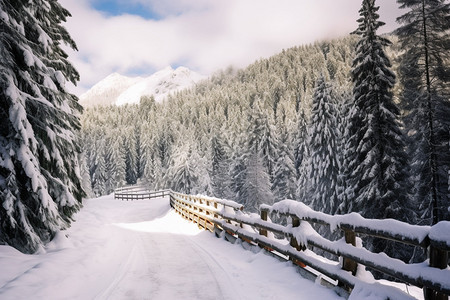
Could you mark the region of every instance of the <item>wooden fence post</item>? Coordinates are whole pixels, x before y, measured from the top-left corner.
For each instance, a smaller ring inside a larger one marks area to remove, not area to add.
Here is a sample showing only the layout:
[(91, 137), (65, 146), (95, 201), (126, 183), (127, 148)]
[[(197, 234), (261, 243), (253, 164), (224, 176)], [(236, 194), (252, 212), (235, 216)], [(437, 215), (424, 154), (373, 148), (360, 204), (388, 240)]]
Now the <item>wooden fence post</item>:
[[(291, 246), (299, 251), (303, 251), (307, 248), (303, 245), (300, 245), (294, 236), (292, 236), (290, 240), (290, 246)], [(292, 217), (292, 226), (293, 228), (301, 226), (300, 225), (300, 219), (296, 217)], [(306, 265), (294, 258), (290, 257), (289, 259), (295, 264), (303, 268), (307, 266)]]
[[(304, 247), (300, 246), (298, 242), (294, 236), (292, 236), (290, 240), (290, 245), (295, 248), (299, 251), (301, 251), (305, 250)], [(293, 228), (298, 227), (300, 226), (300, 222), (299, 218), (293, 217), (292, 218), (292, 226)]]
[[(266, 221), (267, 221), (268, 211), (264, 210), (261, 210), (260, 217), (261, 215), (261, 220)], [(265, 229), (259, 229), (259, 234), (267, 237), (267, 230)]]
[[(343, 262), (342, 269), (352, 272), (353, 275), (356, 275), (357, 267), (357, 263), (354, 261), (345, 257), (343, 257)], [(350, 230), (344, 230), (345, 242), (354, 246), (356, 246), (356, 233)]]
[[(267, 221), (268, 215), (268, 211), (266, 210), (261, 210), (260, 214), (261, 220), (266, 221)], [(259, 230), (259, 234), (263, 236), (267, 237), (267, 230), (265, 229), (260, 228)], [(265, 248), (263, 244), (259, 243), (258, 242), (258, 246), (261, 248)]]
[[(430, 267), (438, 268), (443, 269), (447, 268), (448, 260), (448, 252), (444, 250), (439, 249), (431, 245), (429, 247), (429, 263)], [(448, 300), (448, 295), (442, 293), (429, 288), (423, 287), (424, 297), (425, 300)]]

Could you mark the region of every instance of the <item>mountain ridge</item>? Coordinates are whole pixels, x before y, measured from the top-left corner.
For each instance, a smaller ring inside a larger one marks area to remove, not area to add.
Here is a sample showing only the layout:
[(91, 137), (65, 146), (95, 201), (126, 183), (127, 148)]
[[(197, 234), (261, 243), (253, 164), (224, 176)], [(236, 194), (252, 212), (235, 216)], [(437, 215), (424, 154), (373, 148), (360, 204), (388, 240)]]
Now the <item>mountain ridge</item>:
[(146, 77), (130, 77), (122, 75), (118, 73), (112, 73), (100, 81), (85, 93), (80, 96), (80, 103), (83, 107), (104, 106), (113, 105), (138, 104), (143, 95), (154, 96), (156, 102), (162, 102), (170, 93), (184, 89), (192, 86), (199, 81), (206, 78), (206, 77), (181, 66), (175, 69), (169, 66)]

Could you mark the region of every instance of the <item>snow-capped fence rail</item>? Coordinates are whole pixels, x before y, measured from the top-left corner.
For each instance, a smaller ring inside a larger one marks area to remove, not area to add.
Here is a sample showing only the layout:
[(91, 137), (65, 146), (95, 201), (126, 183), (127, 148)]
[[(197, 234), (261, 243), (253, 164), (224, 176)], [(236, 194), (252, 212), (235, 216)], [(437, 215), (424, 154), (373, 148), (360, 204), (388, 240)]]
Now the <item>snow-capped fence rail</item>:
[[(355, 213), (333, 216), (314, 211), (304, 204), (289, 200), (279, 202), (272, 206), (261, 205), (261, 215), (243, 213), (243, 205), (230, 201), (200, 196), (195, 196), (170, 192), (170, 205), (184, 217), (213, 232), (225, 231), (245, 241), (284, 255), (297, 264), (306, 265), (335, 280), (342, 286), (352, 289), (358, 287), (381, 289), (376, 283), (369, 284), (358, 277), (358, 265), (366, 266), (384, 273), (408, 284), (423, 288), (425, 299), (447, 299), (450, 292), (450, 270), (447, 265), (450, 248), (450, 222), (442, 222), (434, 226), (416, 226), (393, 220), (368, 220)], [(374, 253), (357, 244), (356, 236), (360, 234), (430, 249), (430, 261), (417, 264), (408, 264), (390, 257), (383, 253)], [(343, 239), (334, 241), (325, 238), (314, 230), (311, 223), (329, 227), (332, 231), (339, 230), (343, 231)], [(407, 295), (392, 287), (384, 286), (382, 288), (388, 299), (408, 299)], [(314, 249), (320, 249), (342, 258), (341, 264), (313, 253)], [(285, 215), (291, 223), (287, 225), (273, 223), (269, 218), (270, 214)], [(285, 238), (278, 239), (274, 236), (281, 236)]]
[(141, 200), (168, 196), (170, 194), (170, 190), (166, 190), (152, 191), (146, 187), (141, 185), (136, 185), (132, 186), (127, 186), (119, 188), (114, 191), (114, 198), (120, 200)]
[(172, 191), (170, 194), (170, 206), (173, 208), (185, 218), (196, 223), (200, 226), (213, 232), (217, 224), (217, 218), (225, 218), (227, 214), (234, 214), (238, 211), (243, 210), (243, 206), (232, 201), (224, 200), (215, 198), (194, 196), (185, 194), (177, 193)]

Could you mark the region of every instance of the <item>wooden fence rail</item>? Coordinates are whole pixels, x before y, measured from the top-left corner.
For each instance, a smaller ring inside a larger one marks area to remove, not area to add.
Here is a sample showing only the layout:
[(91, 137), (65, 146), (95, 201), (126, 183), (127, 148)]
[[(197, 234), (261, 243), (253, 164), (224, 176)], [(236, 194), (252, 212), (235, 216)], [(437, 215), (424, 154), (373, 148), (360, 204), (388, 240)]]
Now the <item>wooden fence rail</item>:
[[(302, 203), (288, 200), (282, 201), (272, 206), (261, 205), (261, 215), (257, 217), (243, 212), (243, 206), (234, 202), (220, 199), (181, 194), (171, 191), (170, 196), (171, 206), (185, 218), (212, 232), (224, 231), (245, 241), (286, 256), (295, 263), (308, 266), (337, 281), (341, 285), (350, 290), (359, 285), (369, 285), (357, 277), (358, 264), (377, 270), (408, 284), (423, 288), (425, 299), (447, 299), (450, 292), (450, 270), (447, 266), (448, 254), (450, 250), (450, 222), (444, 222), (435, 226), (416, 226), (393, 220), (375, 220), (365, 219), (356, 213), (333, 216), (314, 211)], [(356, 247), (357, 235), (370, 236), (424, 248), (438, 253), (441, 264), (426, 263), (408, 264), (394, 258), (389, 257), (383, 253), (373, 253), (362, 247)], [(310, 224), (326, 225), (332, 231), (339, 230), (343, 232), (343, 239), (335, 241), (329, 240), (318, 234)], [(310, 253), (315, 249), (320, 249), (342, 258), (342, 264)], [(407, 295), (395, 288), (387, 286), (383, 290), (393, 299), (407, 299)], [(290, 223), (286, 225), (274, 223), (267, 217), (272, 215), (289, 217)], [(440, 234), (433, 234), (434, 231), (442, 233), (448, 229), (448, 234), (444, 237)], [(280, 240), (274, 236), (282, 236)], [(438, 226), (446, 228), (434, 228)]]
[(161, 197), (169, 196), (170, 194), (170, 190), (166, 190), (152, 191), (145, 187), (141, 186), (132, 186), (128, 187), (123, 187), (115, 190), (114, 194), (114, 198), (120, 200), (128, 200), (126, 201), (133, 200), (142, 200)]

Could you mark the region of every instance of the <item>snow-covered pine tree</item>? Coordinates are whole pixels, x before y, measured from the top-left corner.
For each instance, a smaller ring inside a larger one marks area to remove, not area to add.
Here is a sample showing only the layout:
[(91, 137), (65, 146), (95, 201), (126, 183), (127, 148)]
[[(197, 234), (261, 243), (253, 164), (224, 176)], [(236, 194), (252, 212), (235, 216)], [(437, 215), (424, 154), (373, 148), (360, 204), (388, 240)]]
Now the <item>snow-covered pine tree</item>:
[(234, 137), (234, 142), (231, 148), (229, 172), (230, 176), (230, 185), (231, 193), (229, 197), (230, 199), (239, 203), (244, 204), (245, 200), (242, 195), (243, 191), (243, 187), (245, 176), (246, 171), (245, 150), (245, 139), (243, 134), (239, 134)]
[(271, 192), (270, 179), (265, 169), (263, 160), (260, 153), (255, 151), (256, 149), (252, 149), (251, 152), (247, 153), (245, 175), (240, 196), (243, 201), (246, 211), (253, 212), (259, 212), (259, 208), (261, 204), (265, 204), (272, 205), (274, 201), (273, 193)]
[(249, 112), (249, 123), (248, 134), (245, 151), (241, 160), (246, 164), (243, 171), (243, 181), (239, 195), (241, 203), (243, 203), (246, 209), (251, 212), (258, 212), (260, 204), (273, 204), (274, 198), (271, 189), (270, 177), (266, 167), (261, 140), (264, 136), (263, 134), (265, 129), (266, 124), (264, 116), (261, 110), (260, 103), (259, 101), (255, 101), (252, 108)]
[(364, 0), (360, 13), (359, 26), (356, 32), (361, 38), (357, 45), (356, 56), (352, 72), (354, 87), (353, 91), (354, 103), (359, 109), (357, 123), (354, 119), (350, 120), (351, 134), (356, 136), (356, 156), (354, 184), (358, 185), (355, 191), (355, 208), (365, 216), (377, 218), (385, 218), (389, 217), (401, 219), (405, 217), (404, 211), (407, 207), (407, 193), (404, 189), (406, 178), (405, 168), (406, 162), (404, 139), (400, 130), (399, 111), (393, 100), (393, 96), (391, 90), (395, 82), (395, 75), (390, 69), (391, 65), (382, 48), (391, 43), (386, 39), (377, 35), (376, 30), (385, 23), (378, 21), (378, 8), (373, 0)]
[(397, 31), (402, 47), (407, 51), (402, 55), (399, 70), (402, 87), (401, 101), (405, 112), (405, 123), (410, 137), (409, 148), (409, 156), (412, 157), (413, 178), (416, 189), (415, 200), (419, 207), (421, 220), (429, 224), (434, 224), (441, 220), (450, 220), (450, 214), (448, 207), (450, 206), (449, 191), (450, 152), (448, 146), (450, 142), (450, 103), (449, 99), (450, 91), (450, 38), (449, 34), (450, 26), (450, 2), (443, 0), (397, 0), (403, 9), (408, 9), (407, 13), (397, 19), (402, 25)]
[(123, 149), (122, 135), (118, 129), (109, 133), (107, 152), (106, 154), (108, 158), (107, 167), (106, 177), (107, 185), (107, 194), (111, 193), (116, 188), (126, 185), (126, 157), (124, 147)]
[(313, 209), (330, 214), (334, 214), (338, 205), (337, 191), (338, 185), (339, 164), (338, 149), (337, 145), (339, 136), (337, 119), (338, 113), (335, 101), (332, 98), (331, 86), (326, 82), (324, 77), (320, 76), (317, 82), (312, 102), (311, 118), (308, 128), (309, 135), (308, 144), (310, 165), (309, 179), (310, 181), (308, 195)]
[(161, 168), (161, 164), (160, 159), (156, 152), (153, 152), (153, 155), (149, 157), (146, 162), (144, 172), (144, 179), (146, 183), (151, 189), (156, 190), (165, 188), (167, 187), (162, 184), (163, 182), (163, 174)]
[(297, 180), (300, 176), (300, 168), (303, 161), (305, 155), (306, 149), (305, 150), (307, 137), (308, 136), (307, 129), (308, 120), (307, 119), (303, 108), (300, 108), (298, 112), (297, 119), (297, 127), (294, 144), (295, 144), (294, 153), (294, 158), (296, 173)]
[[(338, 178), (338, 205), (336, 213), (338, 214), (342, 214), (353, 211), (353, 203), (348, 200), (353, 199), (353, 191), (348, 187), (348, 183), (351, 178), (352, 163), (352, 159), (355, 152), (356, 143), (347, 137), (349, 137), (350, 124), (349, 120), (357, 115), (359, 115), (357, 106), (353, 105), (352, 96), (344, 93), (341, 98), (339, 109), (340, 113), (340, 121), (339, 130), (341, 135), (338, 147), (340, 167)], [(356, 139), (356, 136), (352, 137)]]
[[(147, 123), (142, 124), (141, 137), (141, 162), (140, 166), (143, 167), (143, 179), (149, 187), (155, 190), (159, 188), (162, 178), (161, 162), (160, 157), (158, 153), (156, 142), (157, 132), (156, 120), (157, 118), (156, 114), (152, 113), (151, 121), (143, 121)], [(140, 107), (142, 107), (144, 103), (140, 102)], [(163, 185), (161, 188), (165, 188)]]
[[(152, 166), (147, 167), (147, 164), (151, 164), (154, 146), (153, 144), (155, 127), (154, 124), (154, 120), (150, 121), (146, 120), (146, 116), (151, 113), (148, 112), (148, 114), (144, 114), (140, 132), (140, 150), (139, 161), (140, 159), (139, 167), (140, 169), (138, 173), (141, 174), (141, 179), (146, 180), (146, 175), (150, 174), (145, 172)], [(141, 103), (139, 105), (140, 109), (149, 109)], [(141, 97), (141, 101), (144, 100), (148, 103), (147, 97)]]
[(56, 1), (10, 1), (0, 0), (0, 58), (0, 198), (2, 202), (0, 209), (0, 243), (7, 243), (24, 252), (34, 252), (44, 243), (50, 240), (59, 229), (68, 227), (72, 214), (79, 210), (84, 192), (81, 185), (78, 157), (81, 150), (77, 142), (76, 133), (80, 128), (79, 117), (81, 110), (76, 97), (65, 90), (65, 81), (70, 80), (75, 84), (79, 77), (78, 73), (67, 60), (67, 55), (60, 46), (64, 43), (76, 50), (76, 45), (62, 24), (70, 14)]
[(286, 199), (296, 199), (296, 172), (295, 170), (293, 154), (291, 150), (288, 146), (289, 142), (289, 138), (286, 127), (283, 126), (280, 128), (281, 132), (279, 135), (280, 137), (280, 142), (278, 152), (278, 157), (275, 163), (273, 180), (272, 187), (272, 191), (275, 197), (275, 200), (278, 201)]
[(296, 171), (297, 177), (297, 181), (296, 198), (300, 201), (306, 203), (309, 201), (305, 198), (309, 189), (309, 179), (308, 181), (309, 175), (309, 150), (307, 146), (308, 138), (308, 120), (306, 116), (304, 108), (301, 108), (298, 114), (297, 123), (298, 121), (295, 143), (295, 147), (294, 154)]
[(228, 155), (223, 139), (222, 135), (219, 130), (211, 132), (212, 136), (210, 141), (211, 159), (210, 177), (213, 190), (213, 196), (220, 198), (226, 198), (230, 196), (230, 183), (231, 181), (229, 175), (229, 162)]
[(80, 169), (80, 175), (82, 182), (82, 187), (86, 194), (86, 198), (90, 198), (94, 197), (94, 192), (93, 194), (92, 187), (90, 173), (88, 167), (88, 165), (86, 159), (86, 154), (87, 153), (83, 152), (79, 155)]
[(156, 138), (156, 142), (157, 152), (159, 156), (161, 164), (162, 170), (169, 168), (170, 155), (172, 151), (172, 147), (174, 142), (174, 135), (172, 125), (171, 123), (161, 122), (156, 130), (158, 134)]
[(107, 150), (105, 146), (105, 140), (101, 140), (97, 143), (97, 149), (95, 158), (91, 167), (92, 178), (91, 180), (93, 193), (98, 197), (107, 194), (107, 188), (106, 183), (107, 175), (106, 156)]
[(192, 194), (202, 193), (211, 194), (211, 186), (208, 172), (206, 166), (206, 160), (198, 154), (197, 146), (192, 131), (184, 129), (179, 134), (176, 144), (170, 157), (169, 167), (166, 174), (166, 178), (165, 182), (175, 191), (183, 193)]
[(123, 145), (125, 149), (126, 177), (126, 182), (129, 184), (136, 184), (138, 177), (138, 167), (137, 160), (138, 162), (137, 144), (135, 132), (133, 127), (129, 127), (125, 129), (126, 133), (124, 138)]
[(260, 145), (259, 145), (262, 156), (263, 162), (268, 174), (271, 181), (273, 180), (275, 162), (276, 160), (278, 140), (277, 132), (274, 123), (273, 115), (263, 111), (263, 108), (258, 106), (257, 116), (256, 117), (260, 127), (258, 130)]
[[(382, 48), (391, 43), (385, 38), (381, 37), (376, 34), (377, 29), (385, 23), (378, 21), (379, 16), (377, 12), (379, 7), (375, 6), (375, 0), (363, 0), (360, 12), (361, 17), (358, 21), (359, 25), (355, 33), (360, 36), (357, 46), (352, 72), (354, 105), (359, 109), (353, 111), (359, 114), (352, 117), (349, 131), (356, 147), (351, 166), (356, 167), (351, 171), (352, 177), (350, 182), (355, 193), (352, 200), (354, 209), (366, 217), (379, 219), (392, 218), (404, 221), (411, 221), (412, 216), (408, 201), (407, 178), (406, 167), (407, 163), (404, 138), (400, 129), (399, 110), (393, 100), (393, 95), (391, 91), (395, 82), (395, 74), (390, 70), (391, 64)], [(374, 251), (382, 251), (398, 257), (402, 255), (393, 249), (394, 245), (383, 240), (372, 240), (371, 244)]]

